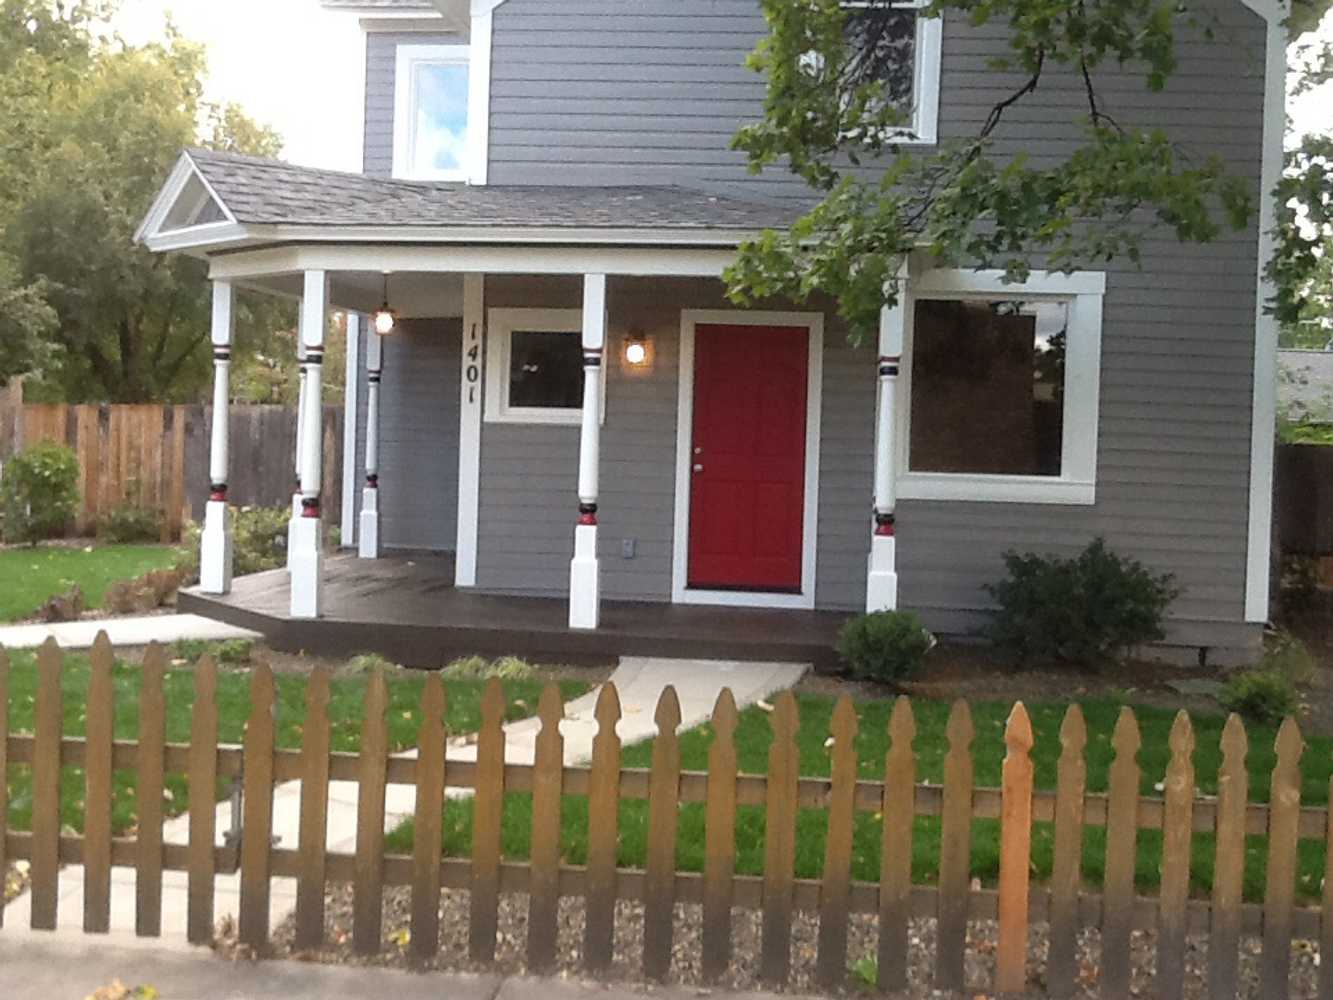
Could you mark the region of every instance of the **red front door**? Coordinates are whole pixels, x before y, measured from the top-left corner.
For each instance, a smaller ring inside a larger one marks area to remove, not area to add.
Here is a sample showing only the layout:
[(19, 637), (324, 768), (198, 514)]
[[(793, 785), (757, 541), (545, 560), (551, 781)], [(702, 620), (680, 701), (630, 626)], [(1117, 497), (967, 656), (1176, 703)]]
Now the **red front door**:
[(802, 565), (809, 331), (805, 328), (714, 325), (696, 327), (688, 576), (689, 588), (800, 592)]

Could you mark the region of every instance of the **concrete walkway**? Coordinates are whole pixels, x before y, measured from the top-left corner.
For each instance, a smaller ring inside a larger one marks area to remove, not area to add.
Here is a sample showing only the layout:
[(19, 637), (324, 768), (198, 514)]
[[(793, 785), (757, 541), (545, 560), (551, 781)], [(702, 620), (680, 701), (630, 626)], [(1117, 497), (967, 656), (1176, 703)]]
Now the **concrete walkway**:
[[(626, 746), (655, 736), (654, 713), (662, 691), (668, 683), (676, 688), (682, 715), (682, 731), (708, 720), (721, 689), (730, 687), (738, 708), (742, 709), (796, 683), (808, 667), (801, 664), (638, 658), (624, 658), (609, 680), (615, 684), (623, 707), (618, 733)], [(327, 850), (341, 854), (355, 853), (358, 784), (332, 780), (329, 787)], [(590, 759), (597, 726), (594, 715), (599, 688), (567, 704), (563, 726), (565, 765), (576, 765)], [(184, 946), (188, 898), (185, 872), (163, 872), (162, 937), (160, 944)], [(295, 849), (299, 841), (301, 782), (292, 780), (275, 788), (273, 807), (273, 831), (276, 847)], [(83, 898), (82, 867), (70, 865), (62, 870), (57, 927), (77, 932), (81, 930)], [(135, 916), (134, 871), (117, 867), (112, 873), (111, 930), (133, 932)], [(539, 725), (537, 719), (526, 719), (506, 725), (506, 762), (514, 764), (532, 764)], [(415, 798), (412, 786), (390, 785), (386, 792), (386, 831), (413, 815)], [(295, 908), (296, 880), (276, 877), (271, 880), (270, 917), (273, 927)], [(24, 894), (6, 908), (4, 936), (42, 938), (42, 933), (28, 930), (31, 900)], [(239, 913), (239, 878), (239, 874), (216, 878), (215, 920)], [(188, 844), (189, 818), (184, 814), (164, 824), (165, 843)], [(232, 824), (230, 804), (224, 801), (217, 806), (216, 825), (219, 846)], [(476, 745), (450, 746), (447, 760), (476, 761)], [(460, 788), (450, 794), (469, 794)]]
[(70, 650), (90, 648), (99, 632), (105, 631), (115, 647), (144, 646), (154, 641), (165, 644), (180, 640), (219, 640), (240, 639), (259, 640), (263, 638), (260, 633), (194, 615), (162, 615), (83, 620), (64, 623), (0, 626), (0, 647), (11, 650), (36, 648), (53, 636), (62, 649)]
[[(0, 932), (0, 996), (8, 1000), (82, 1000), (117, 981), (130, 988), (152, 987), (161, 1000), (327, 1000), (332, 997), (389, 998), (396, 1000), (629, 1000), (646, 996), (669, 1000), (684, 1000), (701, 996), (698, 989), (634, 987), (622, 988), (550, 978), (483, 976), (434, 972), (418, 973), (387, 969), (349, 966), (328, 966), (291, 962), (228, 962), (203, 949), (186, 952), (139, 949), (122, 950), (118, 938), (72, 940), (49, 935), (34, 941), (11, 939), (8, 929)], [(768, 994), (730, 994), (737, 1000), (777, 1000)]]

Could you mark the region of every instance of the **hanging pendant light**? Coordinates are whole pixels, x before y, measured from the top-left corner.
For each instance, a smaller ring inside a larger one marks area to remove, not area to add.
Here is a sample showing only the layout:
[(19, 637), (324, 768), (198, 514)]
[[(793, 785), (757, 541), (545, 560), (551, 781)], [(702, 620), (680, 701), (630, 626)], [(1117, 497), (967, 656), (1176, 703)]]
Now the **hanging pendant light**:
[(388, 287), (389, 273), (384, 271), (383, 280), (383, 303), (379, 310), (374, 314), (374, 329), (379, 336), (387, 336), (395, 331), (397, 320), (397, 313), (389, 306), (389, 291)]

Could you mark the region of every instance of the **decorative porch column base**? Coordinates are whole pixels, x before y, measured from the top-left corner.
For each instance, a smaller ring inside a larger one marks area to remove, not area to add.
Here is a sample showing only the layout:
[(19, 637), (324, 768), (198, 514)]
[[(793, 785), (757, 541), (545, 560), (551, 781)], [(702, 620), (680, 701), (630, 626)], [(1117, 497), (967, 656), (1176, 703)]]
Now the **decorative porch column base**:
[(358, 554), (361, 559), (377, 559), (380, 553), (379, 542), (380, 517), (378, 507), (379, 488), (368, 487), (363, 490), (362, 510), (359, 517), (358, 528)]
[(301, 519), (302, 509), (302, 494), (298, 491), (293, 494), (291, 516), (289, 520), (287, 542), (287, 568), (290, 573), (293, 569), (296, 549), (297, 527), (298, 523)]
[(598, 529), (596, 524), (579, 524), (575, 530), (574, 555), (571, 565), (569, 608), (569, 626), (573, 629), (598, 629), (600, 620), (600, 565), (597, 556), (597, 535)]
[(200, 564), (200, 590), (206, 594), (223, 595), (230, 593), (233, 573), (233, 536), (229, 505), (225, 500), (209, 500), (206, 505), (204, 524), (201, 537)]
[(290, 595), (290, 614), (293, 619), (315, 619), (321, 615), (323, 604), (323, 579), (322, 520), (317, 517), (301, 517), (292, 522), (294, 548), (288, 553), (291, 570)]
[(872, 547), (869, 559), (867, 582), (866, 609), (868, 613), (897, 610), (898, 604), (898, 575), (896, 571), (896, 538), (891, 535), (874, 535), (872, 539)]

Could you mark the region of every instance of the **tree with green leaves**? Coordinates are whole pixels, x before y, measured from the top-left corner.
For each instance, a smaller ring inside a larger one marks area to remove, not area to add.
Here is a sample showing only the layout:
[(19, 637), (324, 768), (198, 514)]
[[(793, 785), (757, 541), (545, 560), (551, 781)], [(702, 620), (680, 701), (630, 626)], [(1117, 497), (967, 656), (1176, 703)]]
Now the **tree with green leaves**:
[[(1045, 268), (1068, 271), (1122, 256), (1136, 262), (1148, 233), (1163, 229), (1183, 241), (1204, 242), (1249, 224), (1255, 207), (1246, 181), (1229, 173), (1220, 159), (1182, 148), (1167, 131), (1119, 121), (1097, 85), (1109, 67), (1138, 74), (1149, 91), (1162, 91), (1177, 65), (1177, 35), (1186, 28), (1211, 36), (1209, 16), (1184, 4), (1143, 0), (934, 0), (922, 13), (1007, 25), (1009, 55), (992, 60), (991, 68), (1019, 81), (1012, 89), (996, 91), (987, 117), (973, 136), (914, 152), (898, 143), (910, 120), (910, 86), (902, 77), (903, 12), (887, 0), (845, 5), (841, 0), (760, 0), (770, 30), (749, 60), (768, 79), (764, 117), (741, 130), (734, 141), (756, 171), (782, 161), (821, 198), (788, 232), (769, 232), (746, 244), (728, 275), (731, 297), (742, 305), (777, 294), (801, 298), (820, 292), (833, 297), (857, 340), (876, 331), (881, 308), (897, 301), (899, 267), (908, 254), (924, 247), (938, 265), (998, 268), (1020, 281), (1039, 259)], [(1083, 104), (1072, 120), (1082, 138), (1060, 156), (1009, 155), (996, 146), (1007, 117), (1054, 73), (1081, 91)], [(1290, 30), (1302, 30), (1317, 23), (1330, 0), (1298, 2)]]
[[(167, 28), (163, 42), (135, 47), (107, 35), (104, 26), (116, 5), (102, 0), (56, 3), (46, 0), (0, 0), (0, 144), (0, 303), (11, 300), (23, 307), (1, 319), (0, 377), (32, 370), (29, 398), (113, 402), (184, 401), (199, 398), (210, 377), (209, 329), (210, 291), (204, 263), (179, 255), (155, 255), (133, 243), (134, 231), (182, 148), (197, 144), (263, 155), (277, 155), (280, 139), (233, 106), (213, 107), (203, 100), (204, 51)], [(238, 313), (238, 354), (291, 324), (290, 307), (271, 300), (246, 298)]]

